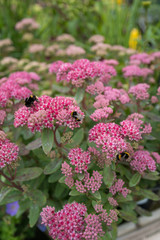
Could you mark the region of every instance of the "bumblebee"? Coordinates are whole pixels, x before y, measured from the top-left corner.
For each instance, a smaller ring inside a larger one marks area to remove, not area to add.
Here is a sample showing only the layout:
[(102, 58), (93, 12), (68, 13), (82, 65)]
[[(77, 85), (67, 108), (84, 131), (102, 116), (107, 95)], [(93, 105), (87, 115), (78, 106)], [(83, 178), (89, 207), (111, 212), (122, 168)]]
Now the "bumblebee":
[(83, 117), (78, 113), (75, 111), (74, 110), (71, 114), (72, 117), (77, 121), (82, 121)]
[(38, 101), (38, 97), (34, 95), (30, 95), (29, 97), (25, 99), (25, 105), (26, 107), (30, 107), (35, 104), (33, 103), (36, 101)]
[(127, 152), (123, 152), (119, 154), (116, 156), (117, 161), (118, 160), (127, 160), (130, 156), (131, 155)]

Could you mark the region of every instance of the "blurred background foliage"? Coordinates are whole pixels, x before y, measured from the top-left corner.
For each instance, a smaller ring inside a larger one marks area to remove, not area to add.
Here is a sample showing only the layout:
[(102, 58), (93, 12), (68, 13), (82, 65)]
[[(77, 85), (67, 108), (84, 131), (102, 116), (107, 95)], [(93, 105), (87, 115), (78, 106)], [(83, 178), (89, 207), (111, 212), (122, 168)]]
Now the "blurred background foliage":
[(85, 42), (91, 35), (98, 34), (104, 35), (107, 43), (121, 45), (128, 47), (130, 33), (133, 28), (138, 28), (142, 35), (141, 47), (144, 51), (149, 50), (154, 48), (158, 49), (160, 41), (160, 1), (158, 0), (147, 1), (137, 0), (83, 0), (79, 1), (75, 0), (33, 0), (27, 0), (23, 1), (19, 0), (0, 0), (0, 39), (11, 38), (15, 45), (21, 53), (23, 47), (21, 42), (17, 41), (20, 39), (19, 33), (15, 29), (15, 23), (24, 18), (31, 17), (35, 19), (41, 26), (35, 34), (35, 37), (45, 44), (46, 41), (53, 41), (55, 37), (63, 33), (68, 33), (75, 37), (80, 42)]

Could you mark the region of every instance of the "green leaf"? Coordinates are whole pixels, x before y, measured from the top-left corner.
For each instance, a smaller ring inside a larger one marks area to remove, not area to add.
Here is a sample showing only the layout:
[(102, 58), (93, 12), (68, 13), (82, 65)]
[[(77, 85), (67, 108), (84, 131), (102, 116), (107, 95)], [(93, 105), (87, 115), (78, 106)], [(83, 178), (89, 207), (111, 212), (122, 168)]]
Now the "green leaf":
[(68, 188), (67, 190), (68, 187), (67, 186), (63, 184), (57, 183), (55, 188), (54, 191), (54, 196), (58, 199), (62, 199), (66, 196), (66, 192), (68, 196)]
[(65, 180), (66, 176), (62, 176), (59, 180), (59, 183), (65, 183)]
[(44, 174), (49, 175), (47, 174), (51, 174), (55, 172), (60, 168), (62, 163), (62, 159), (55, 159), (52, 161), (47, 165), (46, 166), (44, 170)]
[(101, 200), (101, 195), (99, 191), (94, 192), (96, 193), (91, 193), (93, 192), (90, 193), (95, 199), (100, 200)]
[(38, 177), (42, 174), (43, 170), (41, 168), (37, 167), (32, 167), (30, 168), (23, 168), (18, 170), (16, 176), (16, 177), (14, 181), (26, 181), (37, 178)]
[(103, 172), (103, 180), (105, 184), (107, 187), (111, 187), (114, 179), (114, 173), (111, 168), (111, 166), (107, 166), (105, 165)]
[(78, 88), (78, 89), (74, 98), (75, 98), (76, 102), (79, 104), (83, 99), (85, 91), (83, 88)]
[(62, 93), (66, 93), (69, 92), (70, 88), (69, 87), (65, 87), (54, 84), (52, 86), (53, 91), (57, 91)]
[(156, 172), (145, 173), (142, 177), (142, 178), (152, 180), (159, 180), (160, 178), (159, 174), (156, 170)]
[(56, 172), (49, 176), (48, 181), (49, 183), (53, 183), (58, 181), (63, 175), (61, 172), (60, 168), (59, 170), (56, 171)]
[(151, 191), (152, 190), (141, 189), (140, 191), (141, 195), (142, 195), (147, 198), (155, 201), (159, 201), (160, 199), (160, 197)]
[(139, 182), (141, 178), (141, 176), (138, 172), (136, 173), (132, 176), (132, 177), (129, 182), (129, 186), (132, 187), (136, 186)]
[(6, 188), (2, 188), (0, 192), (0, 202), (4, 201), (3, 200), (7, 195), (7, 193), (8, 195), (10, 191), (11, 193), (12, 189), (7, 187)]
[(42, 130), (41, 138), (42, 142), (42, 146), (43, 150), (45, 153), (46, 154), (47, 154), (51, 151), (53, 144), (54, 139), (53, 132), (51, 129), (46, 128)]
[(32, 191), (28, 193), (28, 196), (29, 198), (33, 203), (34, 204), (40, 207), (44, 206), (46, 202), (46, 197), (40, 190), (36, 189), (37, 190), (32, 190)]
[(26, 145), (26, 148), (29, 150), (33, 150), (41, 147), (42, 145), (42, 143), (41, 138), (37, 138), (37, 139), (33, 141)]
[(29, 223), (30, 227), (33, 227), (36, 223), (37, 222), (40, 215), (40, 211), (39, 207), (35, 204), (33, 204), (30, 208), (29, 213), (29, 217), (28, 215), (29, 219)]
[(16, 216), (17, 217), (21, 216), (28, 208), (29, 210), (30, 204), (31, 206), (31, 201), (28, 199), (24, 199), (26, 200), (19, 201), (19, 208), (17, 213)]
[(148, 211), (143, 208), (139, 207), (141, 206), (136, 206), (136, 208), (135, 209), (137, 213), (143, 216), (151, 216), (152, 214), (152, 213)]
[(75, 147), (79, 145), (80, 145), (80, 144), (82, 141), (84, 137), (84, 129), (82, 128), (80, 129), (76, 132), (72, 138), (72, 143), (70, 144), (66, 144), (66, 147), (71, 148)]
[(16, 201), (20, 200), (23, 196), (21, 192), (15, 189), (10, 189), (10, 191), (6, 191), (5, 194), (3, 191), (3, 198), (0, 192), (0, 205), (6, 204)]
[(128, 211), (119, 210), (119, 216), (125, 220), (128, 221), (136, 222), (137, 220), (137, 218), (135, 212), (131, 211), (127, 212)]
[(130, 195), (128, 194), (125, 199), (123, 196), (124, 195), (120, 195), (116, 197), (116, 200), (119, 202), (123, 202), (132, 201), (133, 199), (132, 195)]
[(70, 191), (69, 195), (72, 196), (77, 196), (83, 194), (79, 192), (78, 193), (77, 189), (74, 189)]

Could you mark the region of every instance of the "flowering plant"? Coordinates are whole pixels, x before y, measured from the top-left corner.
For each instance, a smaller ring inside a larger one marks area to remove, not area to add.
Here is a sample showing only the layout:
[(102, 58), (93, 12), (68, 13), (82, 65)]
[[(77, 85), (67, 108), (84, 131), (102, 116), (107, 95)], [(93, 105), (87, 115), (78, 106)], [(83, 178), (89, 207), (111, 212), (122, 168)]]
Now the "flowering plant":
[[(116, 239), (116, 233), (117, 225), (123, 220), (136, 222), (138, 215), (145, 212), (136, 205), (136, 201), (147, 198), (157, 201), (160, 197), (150, 189), (159, 179), (160, 162), (159, 147), (158, 143), (159, 139), (158, 131), (160, 130), (158, 112), (160, 107), (159, 102), (160, 90), (153, 80), (157, 73), (157, 67), (160, 62), (160, 56), (159, 52), (147, 54), (146, 53), (136, 54), (120, 46), (103, 45), (103, 36), (96, 35), (88, 41), (97, 43), (99, 47), (107, 49), (114, 58), (114, 51), (124, 51), (125, 65), (121, 63), (121, 55), (115, 59), (94, 59), (94, 52), (91, 59), (84, 58), (72, 59), (72, 57), (84, 55), (85, 51), (72, 45), (67, 48), (66, 59), (62, 58), (47, 65), (48, 73), (44, 67), (42, 72), (38, 74), (32, 71), (24, 71), (22, 63), (21, 68), (0, 79), (0, 124), (1, 128), (0, 135), (0, 182), (1, 186), (0, 201), (1, 205), (7, 204), (7, 213), (20, 216), (27, 212), (31, 228), (42, 219), (42, 223), (48, 228), (49, 234), (53, 239), (91, 239), (95, 240), (102, 239)], [(17, 24), (17, 30), (21, 30), (21, 25), (33, 25), (33, 20), (29, 19)], [(68, 35), (56, 39), (57, 41), (74, 42), (74, 38)], [(16, 207), (16, 212), (11, 211), (12, 205)], [(32, 94), (37, 90), (37, 97)], [(91, 52), (95, 49), (92, 45)], [(128, 57), (128, 52), (133, 55)], [(32, 99), (32, 102), (26, 102)]]

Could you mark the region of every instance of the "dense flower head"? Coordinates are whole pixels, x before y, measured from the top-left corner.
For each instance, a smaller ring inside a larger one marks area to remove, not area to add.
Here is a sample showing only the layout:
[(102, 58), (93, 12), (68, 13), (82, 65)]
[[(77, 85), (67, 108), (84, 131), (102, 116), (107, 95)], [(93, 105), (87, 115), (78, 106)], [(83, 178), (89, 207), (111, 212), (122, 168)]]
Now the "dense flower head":
[(119, 62), (117, 60), (113, 59), (105, 59), (103, 62), (108, 65), (112, 65), (115, 66), (119, 64)]
[(94, 121), (100, 121), (102, 119), (106, 119), (110, 116), (108, 115), (113, 113), (113, 109), (109, 107), (103, 107), (105, 108), (101, 108), (96, 110), (95, 111), (94, 113), (90, 115), (90, 118)]
[[(77, 105), (75, 100), (73, 99), (75, 98), (68, 97), (64, 97), (58, 96), (54, 98), (49, 97), (49, 96), (44, 95), (40, 97), (39, 97), (37, 101), (35, 101), (33, 105), (29, 107), (24, 106), (16, 111), (15, 114), (14, 126), (17, 127), (21, 126), (28, 125), (28, 128), (33, 132), (37, 131), (41, 131), (44, 128), (51, 128), (54, 126), (54, 122), (58, 124), (59, 125), (63, 125), (67, 126), (72, 129), (76, 128), (74, 127), (79, 127), (82, 122), (84, 115), (84, 114)], [(78, 111), (76, 112), (82, 116), (82, 117), (80, 121), (76, 121), (76, 119), (72, 117), (71, 113), (74, 111)]]
[(14, 201), (16, 202), (8, 203), (6, 206), (6, 213), (10, 215), (11, 216), (15, 216), (16, 215), (19, 208), (19, 205), (18, 201)]
[(57, 73), (59, 68), (60, 68), (60, 66), (65, 62), (61, 61), (55, 61), (57, 62), (52, 62), (54, 63), (50, 64), (49, 68), (49, 72), (52, 73)]
[(96, 109), (103, 108), (103, 107), (107, 107), (109, 104), (109, 100), (107, 99), (106, 98), (104, 95), (100, 94), (101, 95), (97, 95), (95, 98), (95, 103), (93, 105)]
[(49, 227), (49, 234), (53, 239), (74, 240), (81, 240), (82, 238), (85, 227), (84, 217), (86, 213), (87, 209), (85, 205), (79, 203), (73, 202), (75, 203), (67, 204), (63, 208), (57, 212), (56, 213), (54, 208), (50, 207), (43, 208), (43, 210), (41, 214), (42, 219), (42, 223)]
[(110, 204), (110, 205), (114, 206), (118, 206), (118, 204), (116, 200), (112, 197), (109, 197), (108, 200)]
[(152, 96), (151, 99), (151, 103), (154, 104), (158, 102), (158, 98), (156, 96)]
[(94, 214), (89, 214), (85, 219), (86, 226), (85, 230), (83, 234), (84, 239), (89, 240), (97, 240), (101, 238), (99, 237), (102, 237), (105, 233), (102, 229), (102, 225), (100, 220), (98, 216)]
[(159, 59), (160, 57), (160, 51), (156, 52), (155, 52), (151, 54), (153, 58), (154, 56), (154, 59)]
[(33, 44), (29, 46), (28, 51), (30, 53), (34, 54), (35, 53), (39, 53), (44, 51), (45, 47), (41, 44)]
[[(86, 80), (91, 81), (100, 79), (107, 75), (109, 78), (116, 75), (116, 71), (113, 66), (109, 65), (104, 64), (106, 63), (100, 62), (91, 62), (87, 59), (78, 59), (80, 60), (76, 60), (73, 64), (69, 63), (65, 63), (59, 64), (59, 69), (53, 70), (53, 71), (57, 71), (57, 82), (62, 81), (72, 82), (71, 83), (71, 84), (77, 87), (81, 87)], [(51, 70), (52, 68), (52, 64), (50, 68)]]
[(152, 157), (151, 156), (149, 152), (144, 150), (139, 150), (135, 152), (133, 156), (133, 160), (130, 163), (131, 167), (135, 170), (142, 174), (145, 170), (150, 170), (148, 171), (154, 172), (156, 169), (156, 163)]
[(18, 153), (19, 149), (18, 146), (13, 143), (12, 143), (7, 139), (3, 138), (3, 140), (1, 137), (0, 142), (0, 168), (4, 168), (5, 166), (10, 164), (15, 161), (18, 157)]
[(20, 21), (16, 23), (15, 28), (15, 29), (19, 31), (22, 30), (26, 30), (24, 29), (29, 30), (35, 30), (39, 28), (39, 24), (32, 18), (25, 18)]
[(112, 210), (111, 209), (109, 213), (107, 213), (106, 209), (103, 209), (103, 205), (101, 204), (96, 204), (94, 207), (95, 210), (98, 215), (99, 219), (105, 223), (106, 223), (107, 226), (110, 226), (111, 225), (113, 221), (118, 221), (117, 212), (118, 211)]
[(96, 43), (100, 42), (104, 42), (105, 39), (104, 36), (100, 35), (94, 35), (90, 37), (88, 41), (91, 42), (95, 42)]
[(104, 91), (104, 86), (102, 82), (100, 81), (98, 81), (94, 84), (90, 84), (92, 85), (87, 86), (86, 91), (87, 92), (93, 95), (98, 94), (102, 94)]
[(130, 190), (125, 187), (123, 187), (124, 183), (125, 182), (121, 179), (119, 179), (113, 184), (115, 185), (113, 185), (109, 188), (109, 192), (111, 192), (113, 196), (114, 195), (117, 193), (117, 192), (122, 194), (124, 198), (125, 197), (126, 199), (127, 194), (128, 196), (129, 191)]
[(160, 86), (157, 90), (157, 95), (160, 95)]
[(75, 39), (72, 35), (64, 33), (65, 34), (59, 35), (56, 39), (56, 41), (61, 42), (74, 42), (75, 40)]
[(75, 166), (75, 172), (78, 173), (82, 173), (82, 171), (87, 171), (88, 167), (88, 166), (90, 163), (90, 159), (91, 157), (89, 152), (88, 151), (84, 151), (80, 148), (73, 148), (75, 149), (71, 149), (68, 155), (68, 157), (70, 160), (71, 165)]
[(130, 57), (131, 62), (133, 60), (137, 60), (141, 63), (139, 64), (150, 64), (154, 59), (154, 57), (153, 56), (146, 53), (139, 53), (135, 54), (131, 56)]
[(6, 116), (6, 112), (4, 110), (0, 110), (0, 125), (3, 124), (4, 120)]
[(83, 47), (78, 46), (71, 44), (73, 45), (69, 45), (66, 50), (66, 54), (67, 56), (71, 56), (75, 57), (76, 56), (85, 54), (86, 51), (82, 48)]
[(156, 152), (153, 152), (151, 153), (154, 158), (155, 158), (157, 163), (160, 164), (160, 154)]
[(138, 84), (134, 86), (130, 87), (129, 91), (127, 92), (134, 95), (132, 96), (135, 96), (137, 100), (140, 99), (140, 100), (144, 100), (149, 98), (149, 93), (147, 92), (150, 87), (148, 84), (144, 83), (139, 83), (141, 84)]
[(72, 172), (72, 167), (70, 167), (70, 165), (68, 163), (64, 162), (63, 164), (62, 162), (62, 167), (61, 168), (62, 174), (64, 174), (66, 176), (72, 176), (73, 175)]
[(146, 78), (148, 75), (152, 75), (153, 73), (153, 71), (151, 69), (147, 68), (140, 68), (139, 66), (135, 65), (130, 65), (128, 66), (127, 66), (122, 69), (124, 77), (126, 78), (131, 77), (142, 77)]
[(121, 133), (124, 137), (128, 137), (130, 141), (140, 141), (138, 140), (142, 139), (141, 133), (139, 129), (134, 122), (134, 121), (129, 120), (125, 120), (120, 123), (122, 127), (121, 129)]

